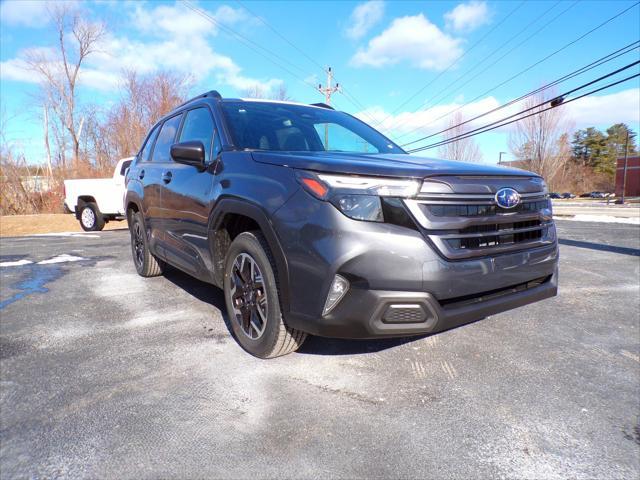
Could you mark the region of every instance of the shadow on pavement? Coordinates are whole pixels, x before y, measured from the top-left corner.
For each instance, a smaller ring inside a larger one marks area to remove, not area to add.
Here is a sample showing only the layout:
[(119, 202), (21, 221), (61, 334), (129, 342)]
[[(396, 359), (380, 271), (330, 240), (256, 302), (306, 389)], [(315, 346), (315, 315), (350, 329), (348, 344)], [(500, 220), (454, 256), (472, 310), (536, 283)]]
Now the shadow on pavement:
[[(408, 337), (371, 340), (354, 340), (338, 339), (310, 336), (297, 353), (311, 355), (343, 355), (362, 354), (381, 351), (425, 338), (427, 335)], [(200, 281), (173, 267), (166, 266), (163, 276), (175, 285), (199, 300), (209, 304), (220, 310), (224, 321), (230, 332), (231, 330), (228, 319), (223, 291), (213, 285)]]
[(425, 335), (408, 337), (384, 339), (364, 340), (358, 340), (338, 339), (309, 336), (297, 353), (311, 355), (328, 355), (333, 356), (344, 355), (363, 354), (381, 351), (396, 347), (425, 338), (429, 335)]
[(559, 243), (562, 245), (572, 246), (580, 248), (584, 248), (615, 253), (634, 256), (640, 256), (640, 249), (638, 249), (627, 247), (623, 247), (591, 242), (575, 240), (565, 239), (559, 239)]
[(196, 298), (204, 302), (208, 303), (222, 311), (223, 317), (226, 317), (226, 309), (223, 291), (213, 285), (200, 281), (181, 271), (170, 266), (166, 266), (163, 275), (164, 277)]

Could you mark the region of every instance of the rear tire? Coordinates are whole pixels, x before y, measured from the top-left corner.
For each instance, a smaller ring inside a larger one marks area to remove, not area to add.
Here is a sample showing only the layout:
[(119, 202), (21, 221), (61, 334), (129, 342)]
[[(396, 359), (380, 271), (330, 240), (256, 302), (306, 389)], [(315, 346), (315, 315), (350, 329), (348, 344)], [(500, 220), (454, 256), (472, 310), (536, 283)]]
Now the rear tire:
[(240, 233), (230, 245), (225, 261), (224, 292), (231, 333), (242, 348), (254, 356), (264, 359), (277, 357), (296, 351), (306, 339), (307, 333), (289, 327), (285, 324), (282, 316), (275, 264), (269, 246), (260, 231)]
[(92, 202), (88, 202), (83, 205), (80, 211), (79, 220), (81, 227), (84, 231), (101, 231), (105, 225), (105, 221), (96, 203)]
[(152, 277), (162, 275), (164, 264), (151, 253), (149, 249), (148, 241), (141, 213), (132, 211), (131, 216), (130, 230), (132, 254), (134, 265), (138, 274), (143, 277)]

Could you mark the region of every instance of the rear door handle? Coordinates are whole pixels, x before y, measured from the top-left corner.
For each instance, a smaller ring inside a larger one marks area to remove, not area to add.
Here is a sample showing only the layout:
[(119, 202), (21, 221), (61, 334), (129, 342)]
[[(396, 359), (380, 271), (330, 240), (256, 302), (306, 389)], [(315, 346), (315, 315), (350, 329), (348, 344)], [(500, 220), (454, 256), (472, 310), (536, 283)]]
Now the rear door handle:
[(167, 171), (162, 174), (162, 179), (165, 184), (166, 184), (170, 183), (172, 179), (172, 175), (171, 171)]
[(138, 177), (141, 181), (144, 178), (145, 174), (145, 173), (144, 169), (140, 171)]

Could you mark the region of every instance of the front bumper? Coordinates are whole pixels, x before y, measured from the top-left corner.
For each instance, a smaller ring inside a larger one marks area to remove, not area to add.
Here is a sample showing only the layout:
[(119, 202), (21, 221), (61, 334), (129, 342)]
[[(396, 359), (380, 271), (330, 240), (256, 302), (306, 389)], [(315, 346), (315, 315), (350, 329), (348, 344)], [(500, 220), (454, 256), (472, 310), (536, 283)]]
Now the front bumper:
[[(558, 252), (556, 243), (538, 248), (492, 256), (453, 261), (440, 256), (420, 232), (396, 225), (356, 221), (347, 218), (330, 204), (313, 199), (301, 190), (274, 214), (273, 222), (288, 263), (289, 301), (283, 312), (288, 325), (315, 335), (346, 338), (370, 338), (388, 336), (400, 336), (437, 332), (556, 295)], [(332, 279), (337, 272), (349, 280), (350, 288), (346, 295), (328, 315), (322, 316), (322, 311)]]
[(523, 284), (471, 301), (454, 302), (443, 305), (429, 292), (407, 292), (353, 289), (331, 313), (323, 317), (298, 315), (287, 320), (292, 326), (315, 335), (339, 338), (372, 338), (406, 336), (440, 332), (499, 313), (555, 296), (557, 292), (557, 281), (558, 277), (557, 272), (546, 278), (540, 285), (525, 289)]

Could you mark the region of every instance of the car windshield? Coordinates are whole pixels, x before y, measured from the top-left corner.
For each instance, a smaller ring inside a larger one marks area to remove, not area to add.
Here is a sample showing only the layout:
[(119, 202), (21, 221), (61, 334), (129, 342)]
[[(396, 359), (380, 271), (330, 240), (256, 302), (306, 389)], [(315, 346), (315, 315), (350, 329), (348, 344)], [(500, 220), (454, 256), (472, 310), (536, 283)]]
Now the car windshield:
[(329, 109), (310, 106), (271, 102), (243, 101), (225, 101), (220, 104), (235, 145), (241, 149), (275, 151), (294, 151), (372, 153), (406, 153), (402, 149), (378, 132), (359, 120), (344, 113)]

